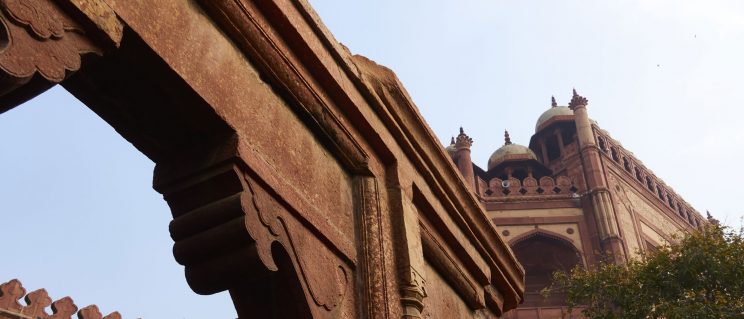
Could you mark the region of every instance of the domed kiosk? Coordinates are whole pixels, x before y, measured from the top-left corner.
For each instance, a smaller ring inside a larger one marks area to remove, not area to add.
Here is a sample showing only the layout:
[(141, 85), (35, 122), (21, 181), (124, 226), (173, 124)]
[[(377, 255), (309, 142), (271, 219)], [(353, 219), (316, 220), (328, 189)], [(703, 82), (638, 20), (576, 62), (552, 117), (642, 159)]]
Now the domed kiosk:
[(487, 166), (489, 176), (504, 179), (511, 177), (522, 179), (531, 174), (533, 174), (539, 177), (551, 174), (550, 170), (540, 163), (537, 156), (534, 151), (527, 147), (519, 144), (512, 143), (508, 131), (505, 131), (504, 137), (505, 141), (504, 145), (491, 154)]
[(566, 121), (574, 121), (574, 112), (569, 107), (565, 106), (558, 106), (556, 101), (554, 97), (551, 97), (551, 108), (542, 113), (539, 117), (535, 126), (535, 132), (539, 132), (539, 131), (553, 123), (557, 122)]
[(489, 171), (500, 164), (506, 161), (536, 160), (538, 159), (535, 153), (527, 147), (522, 145), (512, 143), (508, 131), (505, 131), (505, 144), (494, 152), (490, 157), (487, 166)]

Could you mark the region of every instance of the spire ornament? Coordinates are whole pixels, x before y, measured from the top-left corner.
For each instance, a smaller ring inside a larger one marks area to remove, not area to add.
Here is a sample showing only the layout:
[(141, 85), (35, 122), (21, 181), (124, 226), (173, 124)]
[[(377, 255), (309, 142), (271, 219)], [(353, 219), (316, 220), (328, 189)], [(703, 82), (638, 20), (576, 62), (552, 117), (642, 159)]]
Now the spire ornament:
[(551, 96), (551, 107), (556, 107), (558, 106), (556, 100), (554, 96)]
[(578, 95), (574, 87), (572, 98), (569, 104), (569, 108), (572, 110), (576, 109), (578, 107), (585, 107), (588, 103), (588, 99), (582, 96)]
[(504, 136), (505, 140), (505, 144), (503, 145), (510, 145), (512, 144), (508, 130), (505, 130)]
[(454, 145), (455, 143), (455, 138), (453, 135), (451, 138), (451, 143), (449, 144)]
[(466, 148), (468, 149), (471, 147), (473, 143), (473, 139), (464, 133), (464, 131), (462, 127), (460, 127), (460, 133), (457, 137), (455, 141), (455, 145), (456, 149)]

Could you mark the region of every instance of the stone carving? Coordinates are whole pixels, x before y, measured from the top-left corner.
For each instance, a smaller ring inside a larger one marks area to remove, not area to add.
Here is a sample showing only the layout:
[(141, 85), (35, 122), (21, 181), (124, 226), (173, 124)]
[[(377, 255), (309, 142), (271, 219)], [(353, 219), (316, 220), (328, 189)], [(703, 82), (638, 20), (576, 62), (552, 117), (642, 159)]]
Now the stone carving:
[(688, 220), (682, 213), (681, 207), (684, 201), (678, 200), (674, 200), (671, 198), (682, 198), (671, 189), (666, 187), (663, 181), (658, 181), (655, 175), (641, 164), (631, 153), (624, 149), (620, 143), (610, 137), (606, 131), (598, 129), (594, 131), (600, 141), (600, 145), (604, 145), (608, 151), (605, 151), (606, 155), (610, 157), (630, 177), (641, 185), (640, 189), (653, 197), (658, 198), (660, 202), (673, 211), (677, 211), (682, 219), (689, 225), (696, 226), (691, 221), (695, 221), (702, 220), (702, 214), (689, 207), (688, 209), (695, 216)]
[(574, 109), (580, 106), (586, 106), (588, 103), (588, 99), (585, 97), (578, 95), (575, 89), (573, 89), (572, 96), (572, 98), (569, 104), (569, 108), (573, 110)]
[(533, 177), (529, 176), (523, 180), (523, 186), (526, 191), (525, 195), (534, 195), (538, 194), (537, 190), (539, 187), (538, 181)]
[(0, 37), (7, 37), (5, 48), (0, 48), (0, 69), (18, 86), (30, 81), (33, 75), (37, 73), (45, 79), (53, 83), (59, 83), (69, 74), (79, 69), (81, 65), (81, 55), (88, 53), (102, 54), (101, 50), (86, 37), (82, 27), (64, 13), (52, 1), (32, 0), (0, 0), (2, 29)]
[(81, 319), (121, 319), (120, 313), (115, 312), (103, 317), (101, 313), (96, 305), (91, 305), (80, 309), (77, 316)]
[[(314, 236), (308, 236), (301, 232), (292, 230), (302, 228), (298, 226), (289, 228), (288, 223), (293, 222), (278, 214), (282, 209), (275, 201), (262, 191), (258, 191), (256, 185), (249, 177), (245, 176), (245, 181), (251, 194), (251, 201), (262, 223), (273, 237), (266, 241), (263, 246), (259, 240), (258, 245), (266, 247), (260, 252), (270, 253), (270, 244), (275, 240), (285, 243), (286, 247), (295, 258), (295, 262), (299, 267), (299, 276), (305, 283), (314, 302), (325, 310), (330, 311), (338, 307), (343, 300), (347, 290), (348, 282), (348, 272), (343, 265), (337, 265), (337, 258), (328, 255), (331, 253), (324, 249), (319, 249), (323, 244)], [(275, 268), (275, 264), (271, 261), (269, 265)]]
[(550, 189), (555, 185), (555, 181), (551, 177), (547, 176), (543, 176), (545, 177), (540, 178), (539, 182), (541, 187)]
[(505, 188), (500, 178), (493, 178), (488, 182), (489, 189), (485, 192), (485, 196), (494, 197), (535, 196), (564, 196), (572, 194), (578, 190), (570, 177), (561, 175), (554, 179), (549, 176), (543, 176), (538, 180), (533, 177), (529, 176), (525, 178), (521, 181), (515, 178), (508, 179), (509, 186)]
[(386, 260), (384, 249), (384, 239), (382, 233), (382, 217), (377, 180), (373, 177), (359, 176), (355, 182), (355, 201), (357, 214), (360, 218), (360, 237), (367, 249), (362, 250), (364, 255), (361, 259), (360, 266), (362, 284), (368, 288), (369, 292), (364, 294), (363, 305), (364, 314), (369, 318), (389, 318), (389, 296), (385, 288), (389, 277), (386, 273), (384, 267)]
[[(187, 279), (192, 288), (199, 293), (209, 293), (236, 288), (241, 282), (254, 280), (280, 270), (274, 255), (275, 242), (279, 244), (289, 256), (294, 272), (299, 280), (307, 297), (316, 307), (310, 310), (320, 316), (333, 316), (343, 303), (350, 289), (351, 270), (347, 262), (342, 259), (323, 242), (264, 186), (245, 171), (242, 165), (227, 163), (202, 171), (192, 180), (180, 181), (174, 185), (163, 187), (166, 198), (173, 208), (175, 218), (171, 225), (171, 234), (175, 241), (174, 254), (178, 262), (186, 266)], [(232, 186), (222, 189), (215, 189), (211, 187), (215, 182)], [(207, 196), (190, 196), (184, 194), (210, 194)], [(215, 275), (213, 269), (220, 269), (219, 275)], [(177, 189), (171, 192), (170, 187)]]
[(43, 318), (47, 315), (44, 309), (52, 304), (52, 300), (44, 289), (39, 289), (29, 293), (25, 298), (27, 305), (23, 312), (25, 314), (34, 317), (39, 317)]
[(455, 145), (456, 149), (466, 148), (470, 148), (471, 147), (473, 143), (473, 139), (467, 135), (462, 127), (460, 127), (460, 132), (455, 141)]
[[(26, 291), (18, 279), (14, 279), (0, 285), (0, 318), (5, 314), (10, 315), (10, 318), (58, 319), (70, 319), (76, 312), (79, 319), (121, 319), (121, 316), (117, 311), (103, 317), (95, 304), (82, 308), (79, 312), (71, 297), (65, 297), (53, 302), (44, 289), (39, 289), (31, 292), (26, 295)], [(25, 295), (26, 306), (21, 305), (18, 301)], [(51, 305), (53, 314), (49, 315), (44, 309)]]

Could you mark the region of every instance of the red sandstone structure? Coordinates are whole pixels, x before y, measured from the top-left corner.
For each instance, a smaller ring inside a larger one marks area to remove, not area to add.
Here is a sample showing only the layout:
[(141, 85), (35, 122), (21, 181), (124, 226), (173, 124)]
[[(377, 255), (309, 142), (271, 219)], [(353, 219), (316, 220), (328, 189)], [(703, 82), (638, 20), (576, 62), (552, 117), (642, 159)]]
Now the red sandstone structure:
[[(77, 313), (77, 318), (82, 319), (121, 319), (121, 315), (116, 311), (104, 317), (103, 316), (96, 305), (90, 305), (78, 310), (78, 308), (70, 297), (65, 297), (53, 302), (45, 289), (38, 289), (26, 294), (26, 290), (18, 280), (14, 279), (0, 285), (0, 319), (68, 319)], [(45, 308), (51, 306), (52, 314), (48, 314)], [(23, 306), (19, 301), (22, 297), (27, 305)]]
[[(228, 290), (240, 318), (495, 318), (523, 302), (524, 270), (483, 209), (483, 184), (476, 187), (473, 167), (459, 162), (457, 168), (432, 133), (393, 72), (363, 57), (352, 55), (332, 37), (305, 0), (0, 0), (0, 114), (60, 83), (155, 163), (154, 189), (162, 193), (174, 216), (170, 227), (176, 261), (185, 266), (186, 279), (193, 290), (203, 295)], [(463, 135), (456, 142), (461, 159), (466, 158), (471, 141)]]
[[(267, 0), (0, 0), (0, 114), (60, 83), (156, 163), (154, 186), (170, 205), (174, 219), (170, 226), (176, 261), (185, 266), (186, 279), (194, 291), (203, 295), (228, 290), (241, 318), (493, 318), (557, 318), (566, 312), (561, 294), (542, 299), (537, 292), (548, 284), (552, 271), (593, 265), (606, 255), (617, 264), (671, 240), (674, 233), (700, 227), (706, 221), (627, 150), (587, 116), (587, 99), (575, 93), (567, 107), (555, 103), (540, 117), (528, 147), (514, 144), (506, 133), (504, 146), (494, 152), (485, 169), (473, 164), (469, 154), (474, 141), (462, 131), (444, 151), (392, 71), (349, 52), (335, 40), (304, 0)], [(16, 280), (0, 286), (0, 318), (70, 318), (78, 309), (63, 299), (54, 303), (41, 291), (26, 295), (27, 307), (17, 302), (26, 293)], [(100, 318), (100, 313), (84, 308), (78, 318)], [(52, 304), (53, 315), (43, 312)]]
[(708, 222), (629, 151), (625, 149), (595, 122), (590, 119), (587, 112), (588, 101), (574, 91), (569, 106), (559, 106), (553, 97), (551, 107), (540, 116), (528, 147), (512, 143), (507, 131), (504, 145), (492, 154), (485, 170), (472, 163), (469, 153), (473, 142), (461, 129), (459, 134), (446, 149), (504, 239), (510, 245), (526, 272), (525, 302), (516, 310), (507, 313), (506, 318), (558, 318), (567, 313), (564, 295), (554, 293), (546, 300), (539, 291), (550, 285), (551, 273), (560, 270), (566, 271), (578, 265), (588, 267), (609, 256), (611, 262), (623, 263), (641, 253), (673, 241), (673, 234), (697, 228)]

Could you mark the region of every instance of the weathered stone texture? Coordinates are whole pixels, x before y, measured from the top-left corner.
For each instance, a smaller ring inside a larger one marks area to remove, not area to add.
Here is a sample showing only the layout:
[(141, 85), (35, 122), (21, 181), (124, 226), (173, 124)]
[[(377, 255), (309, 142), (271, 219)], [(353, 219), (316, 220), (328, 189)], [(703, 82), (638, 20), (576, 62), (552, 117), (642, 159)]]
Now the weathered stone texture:
[[(493, 317), (515, 307), (522, 299), (524, 273), (509, 248), (501, 239), (472, 192), (474, 180), (461, 178), (393, 72), (363, 57), (353, 56), (335, 40), (304, 1), (181, 1), (65, 0), (59, 12), (82, 30), (70, 50), (78, 60), (61, 72), (47, 74), (41, 86), (20, 87), (18, 77), (8, 70), (24, 66), (10, 54), (64, 40), (64, 36), (9, 43), (10, 49), (0, 52), (0, 61), (6, 61), (5, 75), (15, 76), (14, 81), (0, 83), (0, 98), (22, 101), (59, 82), (156, 163), (154, 188), (165, 196), (174, 217), (170, 227), (176, 261), (185, 266), (186, 279), (195, 292), (206, 294), (229, 290), (240, 317), (277, 318), (419, 318), (424, 315), (442, 318), (459, 317), (466, 313)], [(79, 55), (86, 52), (79, 43), (89, 44), (100, 58), (79, 60)], [(54, 60), (42, 55), (33, 72), (42, 72)], [(24, 23), (16, 17), (2, 15), (3, 23)], [(55, 6), (50, 0), (34, 0), (41, 7)], [(437, 292), (436, 298), (427, 298), (429, 289)], [(83, 311), (95, 317), (94, 308)], [(3, 111), (15, 105), (3, 104)]]

